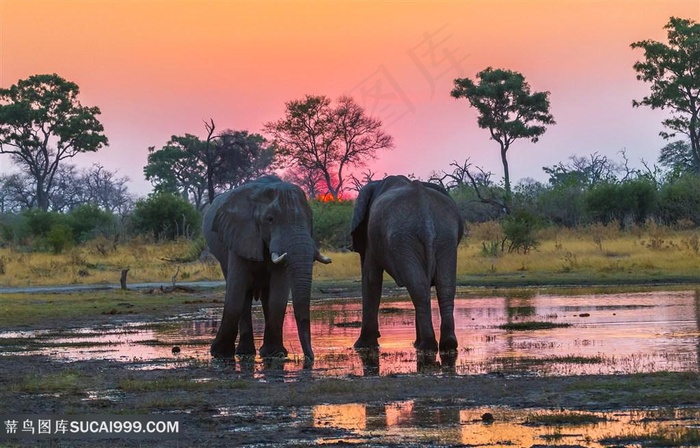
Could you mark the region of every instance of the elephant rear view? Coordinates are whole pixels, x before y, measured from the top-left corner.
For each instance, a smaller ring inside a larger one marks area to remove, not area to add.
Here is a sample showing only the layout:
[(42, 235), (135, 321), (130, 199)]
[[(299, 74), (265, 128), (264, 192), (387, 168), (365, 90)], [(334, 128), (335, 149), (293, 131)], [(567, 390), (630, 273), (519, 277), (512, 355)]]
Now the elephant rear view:
[(361, 256), (363, 312), (361, 332), (355, 344), (356, 348), (377, 348), (379, 339), (378, 316), (384, 270), (388, 272), (400, 287), (405, 285), (415, 308), (416, 318), (416, 338), (414, 345), (417, 349), (433, 352), (439, 349), (432, 323), (430, 301), (431, 286), (435, 286), (439, 304), (441, 320), (439, 350), (443, 352), (454, 351), (457, 347), (453, 316), (456, 281), (457, 248), (462, 236), (464, 225), (456, 204), (444, 189), (434, 184), (410, 180), (403, 176), (390, 176), (383, 180), (370, 182), (361, 190), (356, 201), (352, 223), (353, 248)]
[[(260, 298), (265, 316), (264, 338), (260, 353), (263, 357), (288, 355), (282, 339), (283, 323), (290, 291), (301, 347), (307, 360), (312, 361), (314, 356), (311, 346), (310, 323), (310, 298), (313, 262), (317, 260), (326, 263), (331, 260), (319, 254), (312, 236), (313, 221), (312, 213), (302, 189), (273, 176), (265, 176), (219, 195), (213, 202), (203, 217), (203, 232), (210, 250), (220, 263), (226, 282), (226, 293), (222, 321), (211, 347), (211, 354), (216, 357), (231, 357), (235, 354), (251, 355), (255, 353), (251, 317), (251, 305), (253, 298)], [(241, 333), (238, 350), (234, 348), (240, 325)]]

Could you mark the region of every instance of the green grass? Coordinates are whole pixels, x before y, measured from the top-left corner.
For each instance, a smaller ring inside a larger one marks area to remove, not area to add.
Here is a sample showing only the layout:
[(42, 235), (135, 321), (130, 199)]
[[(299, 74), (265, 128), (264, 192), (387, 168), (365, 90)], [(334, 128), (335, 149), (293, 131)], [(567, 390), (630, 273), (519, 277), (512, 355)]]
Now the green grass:
[(84, 392), (87, 378), (83, 375), (77, 372), (70, 370), (64, 372), (48, 375), (38, 374), (25, 377), (18, 382), (10, 386), (13, 391), (21, 393), (42, 394), (76, 394)]
[(0, 327), (11, 328), (20, 325), (29, 325), (53, 322), (57, 319), (68, 319), (91, 316), (109, 316), (123, 314), (129, 314), (152, 313), (155, 309), (166, 313), (170, 310), (184, 305), (191, 300), (191, 295), (175, 294), (145, 294), (135, 291), (107, 290), (109, 291), (95, 291), (61, 294), (34, 293), (30, 294), (3, 294), (0, 300)]

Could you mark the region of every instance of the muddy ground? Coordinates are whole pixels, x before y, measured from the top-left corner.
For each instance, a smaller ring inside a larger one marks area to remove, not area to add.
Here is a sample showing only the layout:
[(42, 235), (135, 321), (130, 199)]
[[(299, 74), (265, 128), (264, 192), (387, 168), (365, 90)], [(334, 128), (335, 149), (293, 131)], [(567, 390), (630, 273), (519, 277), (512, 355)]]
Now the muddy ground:
[[(0, 357), (0, 412), (3, 416), (24, 414), (61, 416), (70, 414), (113, 415), (178, 415), (181, 420), (178, 438), (105, 439), (84, 441), (66, 438), (48, 440), (0, 441), (0, 445), (45, 446), (242, 446), (312, 445), (322, 441), (327, 443), (386, 446), (411, 444), (411, 440), (357, 439), (351, 431), (336, 427), (319, 427), (313, 424), (312, 406), (324, 404), (363, 403), (374, 407), (398, 401), (412, 400), (447, 410), (477, 407), (585, 410), (589, 411), (640, 408), (697, 406), (700, 401), (700, 376), (697, 372), (602, 376), (535, 377), (507, 372), (462, 376), (438, 368), (422, 373), (403, 375), (329, 378), (314, 374), (314, 370), (301, 370), (291, 378), (273, 365), (261, 377), (231, 363), (194, 360), (174, 369), (140, 369), (138, 360), (127, 362), (95, 360), (66, 363), (41, 356), (9, 355)], [(54, 328), (86, 327), (114, 321), (115, 316), (90, 317), (54, 322)], [(220, 291), (197, 292), (195, 304), (168, 311), (174, 315), (204, 306), (222, 306), (214, 302)], [(161, 319), (165, 316), (154, 310), (153, 314), (117, 315), (121, 321)]]

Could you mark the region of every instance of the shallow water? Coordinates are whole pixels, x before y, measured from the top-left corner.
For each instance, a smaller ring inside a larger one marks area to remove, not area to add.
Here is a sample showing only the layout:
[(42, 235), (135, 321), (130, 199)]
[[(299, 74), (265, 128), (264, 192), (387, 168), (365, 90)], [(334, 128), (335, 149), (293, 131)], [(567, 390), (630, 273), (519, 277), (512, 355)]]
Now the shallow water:
[[(697, 371), (700, 348), (700, 299), (694, 291), (574, 296), (536, 294), (532, 296), (468, 298), (460, 298), (455, 301), (455, 319), (459, 348), (455, 366), (446, 370), (458, 374), (500, 373), (522, 375), (564, 375), (630, 373), (661, 371)], [(43, 354), (59, 360), (107, 359), (132, 363), (131, 368), (174, 368), (193, 361), (210, 362), (209, 347), (220, 322), (221, 308), (209, 308), (193, 314), (153, 323), (125, 323), (96, 328), (86, 328), (67, 331), (8, 332), (0, 333), (0, 354), (21, 353)], [(372, 375), (412, 373), (425, 368), (418, 360), (412, 345), (415, 334), (413, 306), (408, 299), (383, 300), (380, 315), (381, 347), (376, 354), (359, 353), (351, 347), (359, 334), (362, 315), (360, 300), (329, 301), (312, 304), (312, 341), (316, 358), (311, 374), (317, 376)], [(258, 358), (255, 362), (241, 363), (237, 368), (261, 378), (272, 369), (279, 375), (292, 377), (304, 368), (291, 306), (286, 316), (284, 341), (290, 355), (288, 363), (265, 364)], [(521, 331), (501, 329), (500, 325), (530, 321), (571, 325), (561, 328)], [(257, 346), (261, 345), (263, 318), (260, 306), (254, 306), (254, 321)], [(434, 299), (433, 320), (439, 338), (439, 313)], [(179, 353), (173, 354), (173, 347), (179, 347)]]
[[(437, 440), (442, 445), (456, 445), (500, 447), (523, 446), (577, 446), (594, 447), (611, 446), (605, 441), (614, 437), (624, 437), (629, 440), (649, 438), (649, 434), (663, 434), (670, 438), (677, 437), (696, 428), (700, 413), (697, 409), (684, 409), (672, 411), (653, 411), (630, 410), (619, 412), (581, 412), (516, 409), (501, 407), (439, 407), (415, 399), (381, 405), (350, 404), (314, 406), (310, 418), (314, 427), (343, 429), (349, 432), (344, 437), (320, 439), (318, 443), (331, 443), (338, 442), (357, 443), (370, 442), (379, 438), (385, 443), (416, 444), (434, 444)], [(558, 417), (563, 421), (574, 421), (572, 415), (582, 416), (587, 423), (542, 424), (543, 419)]]

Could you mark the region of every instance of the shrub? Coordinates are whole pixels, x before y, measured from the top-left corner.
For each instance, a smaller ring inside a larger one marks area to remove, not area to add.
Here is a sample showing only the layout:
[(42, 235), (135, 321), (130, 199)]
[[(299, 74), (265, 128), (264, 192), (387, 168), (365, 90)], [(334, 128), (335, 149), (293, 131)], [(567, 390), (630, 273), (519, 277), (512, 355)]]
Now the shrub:
[(587, 193), (585, 200), (586, 206), (593, 219), (606, 225), (616, 220), (622, 228), (629, 220), (641, 226), (655, 211), (658, 199), (657, 191), (653, 184), (644, 177), (619, 183), (601, 183)]
[(503, 231), (506, 239), (509, 243), (508, 252), (520, 252), (527, 253), (532, 249), (536, 248), (539, 244), (536, 232), (540, 226), (539, 221), (533, 214), (523, 209), (519, 209), (507, 217), (503, 222)]
[(199, 233), (200, 225), (200, 217), (195, 207), (182, 197), (169, 193), (155, 193), (146, 199), (137, 201), (132, 218), (132, 227), (135, 232), (149, 234), (157, 240), (173, 240), (182, 236), (191, 237)]
[(44, 238), (46, 245), (51, 249), (53, 253), (58, 254), (62, 253), (65, 248), (70, 247), (73, 243), (73, 231), (66, 223), (60, 223), (53, 226), (47, 233)]
[(76, 241), (83, 242), (93, 238), (99, 235), (104, 235), (110, 232), (115, 220), (113, 215), (105, 211), (94, 205), (86, 204), (78, 207), (70, 212), (69, 216), (73, 234)]
[(354, 203), (350, 201), (326, 202), (314, 200), (309, 202), (313, 212), (314, 220), (314, 238), (321, 247), (332, 249), (341, 249), (348, 248), (351, 243), (350, 234)]
[(663, 186), (659, 194), (659, 208), (658, 213), (663, 222), (669, 225), (673, 225), (675, 223), (692, 221), (696, 225), (700, 225), (700, 179), (697, 175), (687, 174), (672, 182)]

